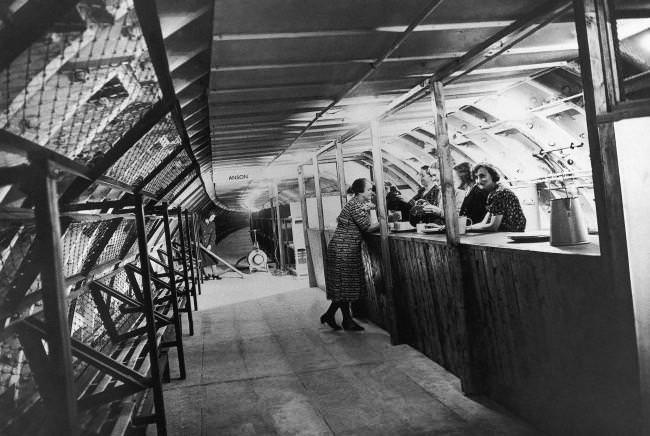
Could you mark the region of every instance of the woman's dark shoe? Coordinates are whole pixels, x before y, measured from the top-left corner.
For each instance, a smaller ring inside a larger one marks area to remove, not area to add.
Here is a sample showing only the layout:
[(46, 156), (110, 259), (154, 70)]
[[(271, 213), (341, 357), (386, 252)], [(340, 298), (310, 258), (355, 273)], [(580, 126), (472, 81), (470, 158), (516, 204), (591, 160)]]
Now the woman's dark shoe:
[(342, 323), (342, 328), (347, 331), (364, 331), (365, 329), (361, 325), (357, 324), (354, 320), (350, 319), (348, 320), (344, 319)]
[(330, 316), (329, 317), (327, 313), (321, 316), (320, 319), (321, 324), (327, 324), (334, 330), (341, 330), (341, 326), (338, 325), (335, 320), (334, 316)]

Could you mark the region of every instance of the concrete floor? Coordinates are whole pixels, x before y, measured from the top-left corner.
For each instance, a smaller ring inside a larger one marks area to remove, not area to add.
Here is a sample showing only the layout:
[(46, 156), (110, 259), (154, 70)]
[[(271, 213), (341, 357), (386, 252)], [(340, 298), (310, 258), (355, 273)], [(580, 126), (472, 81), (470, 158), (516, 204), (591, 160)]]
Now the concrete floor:
[[(233, 278), (206, 282), (199, 300), (200, 311), (195, 313), (195, 335), (184, 340), (188, 376), (186, 380), (174, 380), (165, 386), (165, 400), (169, 435), (531, 435), (536, 434), (522, 422), (462, 395), (458, 379), (409, 346), (390, 346), (388, 334), (373, 325), (364, 324), (367, 331), (360, 333), (334, 332), (318, 323), (318, 318), (327, 306), (323, 291), (308, 288), (305, 281), (290, 276), (276, 277), (266, 273), (256, 273), (243, 279)], [(172, 377), (178, 373), (172, 368)]]

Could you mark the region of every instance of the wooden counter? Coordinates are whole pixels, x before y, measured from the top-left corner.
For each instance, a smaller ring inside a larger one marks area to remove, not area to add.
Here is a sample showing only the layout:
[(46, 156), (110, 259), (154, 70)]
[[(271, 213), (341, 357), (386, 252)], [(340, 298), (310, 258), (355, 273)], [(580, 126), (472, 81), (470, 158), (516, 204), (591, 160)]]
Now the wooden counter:
[[(397, 319), (400, 341), (411, 345), (461, 378), (465, 392), (487, 395), (549, 434), (562, 435), (634, 434), (631, 404), (637, 404), (635, 337), (622, 305), (613, 298), (600, 259), (596, 237), (587, 244), (568, 247), (553, 247), (548, 243), (511, 243), (505, 234), (470, 234), (462, 236), (460, 248), (447, 247), (444, 235), (421, 235), (414, 233), (396, 233), (389, 236), (394, 286), (394, 307), (386, 307), (380, 259), (379, 234), (368, 235), (364, 256), (367, 290), (360, 307), (367, 317), (380, 326), (384, 326), (387, 311), (393, 311)], [(317, 231), (310, 231), (310, 240), (317, 239)]]

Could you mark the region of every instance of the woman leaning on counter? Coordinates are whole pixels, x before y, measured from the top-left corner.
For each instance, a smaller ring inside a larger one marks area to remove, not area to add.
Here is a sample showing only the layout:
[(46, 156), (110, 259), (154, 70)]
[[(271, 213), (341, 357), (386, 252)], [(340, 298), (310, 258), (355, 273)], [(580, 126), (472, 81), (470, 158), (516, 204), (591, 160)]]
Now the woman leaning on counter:
[(500, 177), (495, 168), (489, 164), (482, 163), (475, 166), (471, 173), (476, 181), (479, 188), (487, 192), (486, 209), (487, 212), (481, 222), (474, 224), (467, 229), (469, 230), (483, 232), (524, 232), (526, 225), (526, 219), (517, 196), (509, 189), (499, 183)]

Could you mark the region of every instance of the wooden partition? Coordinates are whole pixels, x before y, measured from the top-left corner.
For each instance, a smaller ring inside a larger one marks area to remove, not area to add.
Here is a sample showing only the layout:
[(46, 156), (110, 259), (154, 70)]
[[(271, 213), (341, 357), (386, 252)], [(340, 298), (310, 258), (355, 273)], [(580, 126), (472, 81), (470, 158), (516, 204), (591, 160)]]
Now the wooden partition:
[[(549, 250), (527, 249), (525, 243), (511, 249), (505, 244), (486, 242), (488, 234), (476, 237), (480, 244), (461, 243), (458, 251), (445, 245), (444, 236), (394, 235), (390, 237), (391, 260), (395, 283), (395, 305), (387, 308), (382, 283), (379, 235), (372, 235), (367, 238), (368, 251), (363, 255), (368, 284), (363, 303), (369, 319), (380, 325), (384, 324), (386, 311), (391, 310), (396, 316), (400, 338), (461, 378), (466, 393), (485, 394), (549, 434), (572, 434), (589, 435), (634, 434), (638, 426), (632, 404), (638, 404), (638, 388), (635, 384), (634, 338), (628, 335), (616, 301), (606, 287), (597, 246), (563, 250), (547, 246)], [(460, 263), (463, 271), (456, 271), (448, 266)]]

